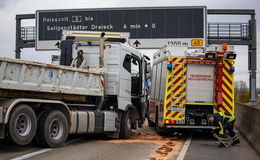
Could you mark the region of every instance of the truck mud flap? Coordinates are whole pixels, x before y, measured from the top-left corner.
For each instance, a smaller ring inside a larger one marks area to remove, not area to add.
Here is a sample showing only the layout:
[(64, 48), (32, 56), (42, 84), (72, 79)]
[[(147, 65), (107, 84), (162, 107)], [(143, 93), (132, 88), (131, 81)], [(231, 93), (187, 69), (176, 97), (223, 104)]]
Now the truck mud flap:
[(104, 123), (104, 113), (102, 112), (95, 112), (95, 132), (94, 130), (95, 134), (102, 133), (103, 133)]
[(0, 139), (4, 139), (5, 137), (5, 125), (4, 124), (0, 124)]

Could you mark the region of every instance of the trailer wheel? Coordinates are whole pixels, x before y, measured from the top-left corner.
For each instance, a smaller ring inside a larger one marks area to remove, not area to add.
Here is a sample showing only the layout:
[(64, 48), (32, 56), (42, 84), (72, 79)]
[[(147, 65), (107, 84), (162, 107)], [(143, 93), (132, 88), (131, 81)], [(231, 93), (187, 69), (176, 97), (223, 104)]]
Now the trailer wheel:
[(127, 111), (128, 112), (123, 112), (122, 115), (121, 119), (120, 132), (120, 138), (124, 139), (128, 139), (130, 137), (131, 133), (132, 124), (131, 120), (129, 116), (129, 112)]
[(67, 120), (65, 116), (61, 111), (56, 110), (54, 111), (48, 111), (42, 114), (39, 118), (38, 126), (35, 138), (38, 144), (44, 147), (57, 147), (63, 144), (66, 140), (68, 136), (68, 124)]
[(37, 126), (37, 121), (35, 113), (31, 107), (27, 105), (23, 104), (20, 104), (20, 105), (14, 108), (10, 117), (8, 127), (8, 135), (11, 141), (19, 145), (26, 145), (30, 143), (35, 135)]

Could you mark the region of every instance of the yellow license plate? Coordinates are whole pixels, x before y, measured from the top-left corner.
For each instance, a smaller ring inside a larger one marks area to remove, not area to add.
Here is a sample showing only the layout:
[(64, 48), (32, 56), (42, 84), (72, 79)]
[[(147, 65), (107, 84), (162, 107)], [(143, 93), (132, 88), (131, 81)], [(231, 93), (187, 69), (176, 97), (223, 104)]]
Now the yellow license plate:
[(191, 40), (191, 45), (195, 47), (199, 46), (203, 46), (203, 40), (199, 39), (195, 39)]

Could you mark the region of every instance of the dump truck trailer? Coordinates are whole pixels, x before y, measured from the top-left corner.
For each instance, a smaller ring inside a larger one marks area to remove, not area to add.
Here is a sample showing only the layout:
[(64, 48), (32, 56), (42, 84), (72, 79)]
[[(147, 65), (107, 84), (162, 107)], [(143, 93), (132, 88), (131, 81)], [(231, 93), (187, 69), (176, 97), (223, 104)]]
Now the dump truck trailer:
[(225, 112), (234, 115), (234, 60), (236, 57), (233, 46), (226, 45), (213, 45), (206, 48), (198, 49), (192, 49), (177, 47), (165, 46), (155, 53), (153, 62), (151, 84), (151, 96), (149, 101), (148, 114), (148, 121), (150, 126), (155, 126), (158, 132), (169, 131), (179, 128), (188, 128), (211, 129), (210, 125), (207, 121), (207, 115), (218, 112)]
[(55, 147), (60, 146), (66, 141), (68, 134), (107, 134), (114, 137), (121, 138), (129, 138), (132, 129), (142, 125), (145, 117), (146, 99), (147, 93), (145, 89), (145, 84), (149, 67), (147, 67), (148, 58), (127, 44), (127, 33), (82, 32), (76, 31), (63, 31), (63, 36), (61, 41), (56, 44), (61, 48), (60, 65), (47, 64), (22, 60), (0, 57), (0, 139), (14, 142), (19, 145), (25, 145), (32, 142), (45, 147)]

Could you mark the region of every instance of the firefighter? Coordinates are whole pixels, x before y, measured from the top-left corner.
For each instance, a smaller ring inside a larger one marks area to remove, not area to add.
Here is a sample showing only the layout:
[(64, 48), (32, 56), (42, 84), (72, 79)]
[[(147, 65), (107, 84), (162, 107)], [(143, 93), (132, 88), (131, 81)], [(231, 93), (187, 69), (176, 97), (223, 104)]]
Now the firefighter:
[(227, 146), (228, 140), (226, 135), (226, 131), (227, 131), (229, 136), (231, 137), (233, 142), (232, 143), (231, 145), (235, 145), (240, 143), (240, 141), (238, 136), (233, 130), (235, 121), (235, 117), (227, 113), (224, 113), (220, 112), (218, 113), (211, 114), (207, 117), (209, 124), (210, 122), (213, 126), (212, 130), (213, 128), (214, 137), (215, 137), (222, 143), (218, 146)]

